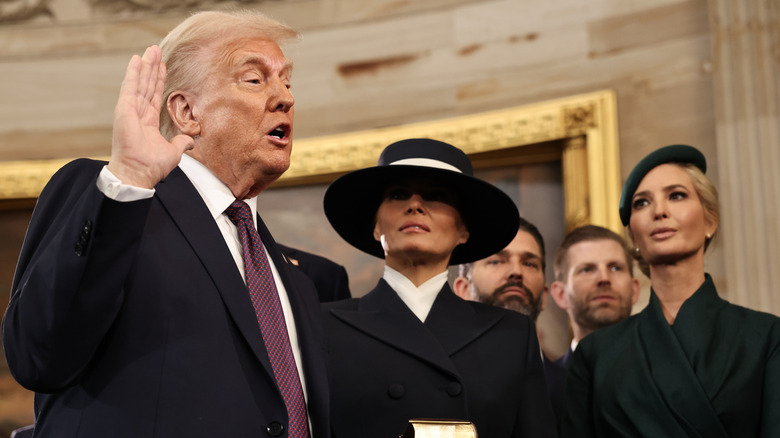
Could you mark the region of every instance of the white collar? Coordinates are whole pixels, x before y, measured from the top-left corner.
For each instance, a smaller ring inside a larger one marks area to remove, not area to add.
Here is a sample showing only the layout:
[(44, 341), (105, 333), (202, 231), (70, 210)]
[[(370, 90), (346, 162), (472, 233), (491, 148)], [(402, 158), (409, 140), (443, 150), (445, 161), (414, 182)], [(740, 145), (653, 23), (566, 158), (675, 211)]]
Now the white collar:
[[(229, 206), (235, 201), (235, 197), (227, 186), (220, 180), (204, 165), (189, 155), (184, 154), (179, 164), (179, 166), (194, 186), (203, 199), (212, 215), (215, 219), (222, 215)], [(243, 200), (249, 205), (252, 212), (252, 218), (256, 217), (257, 211), (257, 197)]]
[(424, 322), (437, 296), (447, 281), (448, 277), (448, 273), (446, 270), (428, 280), (417, 288), (411, 281), (398, 271), (386, 265), (385, 267), (383, 278), (398, 295), (401, 299), (420, 320)]

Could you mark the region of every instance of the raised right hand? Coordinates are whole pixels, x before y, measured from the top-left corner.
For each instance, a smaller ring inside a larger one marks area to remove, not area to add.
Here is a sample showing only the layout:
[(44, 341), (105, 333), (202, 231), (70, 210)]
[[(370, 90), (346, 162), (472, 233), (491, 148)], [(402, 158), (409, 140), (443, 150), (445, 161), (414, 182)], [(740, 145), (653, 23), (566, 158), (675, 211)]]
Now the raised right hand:
[(134, 55), (128, 65), (114, 112), (114, 118), (111, 157), (107, 168), (125, 184), (146, 188), (152, 188), (177, 166), (183, 153), (194, 146), (194, 139), (185, 135), (178, 135), (169, 142), (161, 134), (159, 128), (159, 117), (166, 74), (166, 69), (162, 61), (162, 53), (160, 48), (155, 45), (147, 48), (143, 56)]

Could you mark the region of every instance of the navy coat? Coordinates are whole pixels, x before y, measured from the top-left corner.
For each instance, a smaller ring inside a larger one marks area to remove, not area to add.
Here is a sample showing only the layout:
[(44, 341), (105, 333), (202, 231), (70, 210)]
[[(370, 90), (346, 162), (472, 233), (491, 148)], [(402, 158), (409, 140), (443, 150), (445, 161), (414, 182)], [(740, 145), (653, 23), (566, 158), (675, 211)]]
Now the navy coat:
[(440, 291), (424, 323), (419, 320), (384, 280), (380, 280), (376, 288), (362, 298), (324, 304), (323, 309), (325, 327), (328, 340), (333, 436), (339, 438), (398, 438), (410, 418), (444, 418), (466, 420), (475, 423), (479, 436), (492, 438), (513, 437), (556, 437), (556, 426), (547, 392), (539, 347), (533, 321), (525, 315), (476, 302), (465, 301), (456, 296), (447, 285)]
[[(275, 382), (247, 289), (220, 232), (198, 192), (178, 167), (158, 186), (152, 199), (123, 203), (110, 200), (97, 189), (95, 182), (104, 162), (77, 160), (65, 166), (53, 177), (40, 196), (28, 230), (13, 283), (10, 302), (3, 323), (3, 341), (11, 374), (25, 387), (35, 392), (36, 437), (232, 437), (287, 436), (287, 413)], [(312, 282), (302, 273), (287, 264), (258, 216), (259, 232), (287, 288), (296, 324), (307, 387), (309, 414), (315, 438), (329, 436), (328, 394), (319, 306)]]

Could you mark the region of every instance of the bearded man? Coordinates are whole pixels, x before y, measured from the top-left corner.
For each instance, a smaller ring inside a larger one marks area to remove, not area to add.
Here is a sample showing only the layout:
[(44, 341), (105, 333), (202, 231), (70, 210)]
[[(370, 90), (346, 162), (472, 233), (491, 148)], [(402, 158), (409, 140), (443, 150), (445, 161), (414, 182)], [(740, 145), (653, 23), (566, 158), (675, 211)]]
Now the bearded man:
[(587, 225), (575, 229), (566, 235), (556, 255), (554, 269), (556, 281), (551, 285), (550, 293), (558, 306), (569, 314), (573, 337), (570, 350), (556, 362), (568, 369), (570, 358), (580, 340), (597, 329), (612, 325), (630, 316), (639, 294), (639, 281), (633, 277), (632, 259), (623, 238), (611, 230), (593, 225)]

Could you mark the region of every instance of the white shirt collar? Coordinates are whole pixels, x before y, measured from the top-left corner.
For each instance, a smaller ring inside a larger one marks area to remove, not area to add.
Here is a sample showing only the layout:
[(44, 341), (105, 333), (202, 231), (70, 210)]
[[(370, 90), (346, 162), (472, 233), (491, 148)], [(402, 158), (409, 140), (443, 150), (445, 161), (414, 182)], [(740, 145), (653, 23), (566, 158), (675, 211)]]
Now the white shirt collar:
[[(181, 169), (192, 183), (203, 199), (212, 215), (215, 219), (222, 215), (225, 211), (235, 199), (235, 197), (227, 186), (220, 180), (204, 165), (195, 159), (184, 153), (179, 164)], [(252, 212), (252, 218), (256, 217), (257, 211), (257, 197), (243, 200), (249, 205)]]
[(385, 266), (383, 278), (398, 295), (401, 299), (420, 320), (424, 322), (437, 296), (447, 281), (448, 277), (448, 273), (446, 270), (428, 280), (417, 288), (411, 281), (398, 271), (388, 266)]

